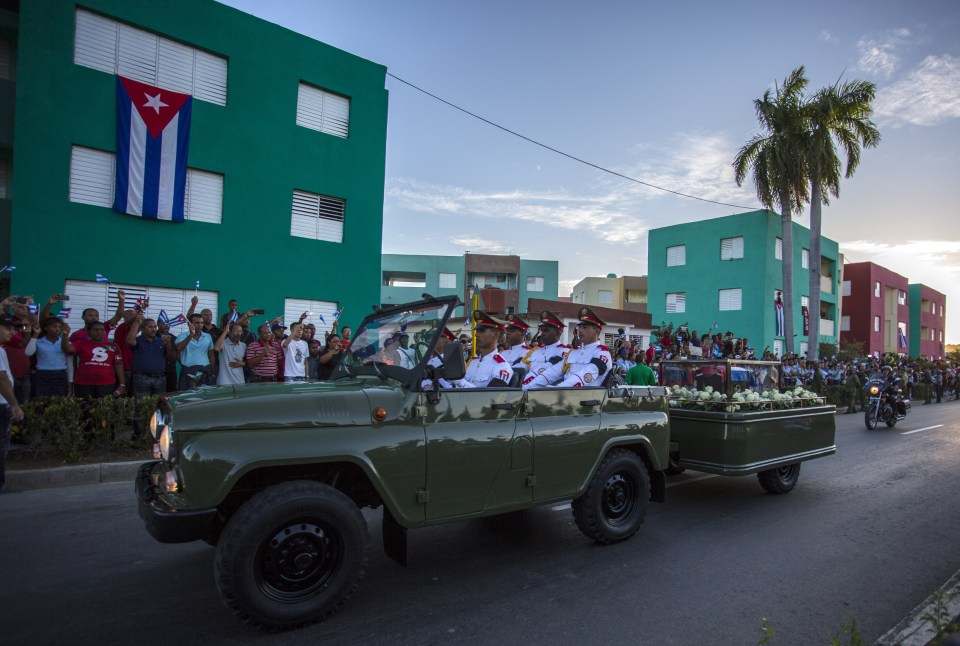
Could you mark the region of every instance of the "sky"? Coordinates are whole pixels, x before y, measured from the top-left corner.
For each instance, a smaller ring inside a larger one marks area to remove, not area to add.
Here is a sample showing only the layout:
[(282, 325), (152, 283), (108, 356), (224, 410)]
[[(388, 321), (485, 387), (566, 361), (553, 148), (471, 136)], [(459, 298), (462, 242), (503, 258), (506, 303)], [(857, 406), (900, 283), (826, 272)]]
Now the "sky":
[[(224, 0), (229, 5), (387, 67), (388, 72), (491, 121), (564, 152), (647, 183), (734, 206), (724, 206), (677, 196), (622, 179), (541, 148), (445, 105), (388, 76), (389, 108), (386, 158), (383, 252), (416, 254), (511, 253), (529, 259), (558, 260), (561, 297), (585, 276), (647, 274), (647, 230), (761, 208), (749, 180), (737, 188), (731, 165), (736, 152), (759, 130), (752, 103), (800, 64), (806, 67), (811, 91), (845, 80), (870, 80), (878, 86), (874, 118), (883, 138), (877, 148), (863, 150), (860, 167), (823, 210), (823, 235), (837, 241), (848, 262), (872, 261), (948, 295), (946, 343), (960, 343), (960, 36), (960, 2), (953, 0), (812, 0), (802, 3), (696, 1), (672, 3), (552, 0), (461, 2), (446, 0)], [(797, 221), (810, 225), (807, 211)]]

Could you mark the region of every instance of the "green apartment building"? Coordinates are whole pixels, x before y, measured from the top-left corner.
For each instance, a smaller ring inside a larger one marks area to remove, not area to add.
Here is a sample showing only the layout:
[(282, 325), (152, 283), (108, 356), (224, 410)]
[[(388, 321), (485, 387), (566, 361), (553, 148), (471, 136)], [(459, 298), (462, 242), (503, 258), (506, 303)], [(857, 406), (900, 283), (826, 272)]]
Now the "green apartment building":
[[(746, 337), (759, 358), (766, 347), (779, 356), (785, 351), (785, 339), (777, 330), (775, 299), (782, 286), (782, 248), (780, 215), (762, 210), (702, 221), (651, 229), (648, 240), (648, 309), (655, 325), (663, 321), (679, 324), (687, 323), (700, 334), (731, 331), (738, 338)], [(821, 237), (821, 275), (820, 342), (837, 343), (838, 289), (842, 265), (836, 241)], [(809, 230), (793, 222), (794, 300), (794, 352), (805, 354), (809, 338), (804, 332), (803, 311), (808, 305), (809, 279)]]
[[(386, 68), (210, 0), (88, 0), (81, 4), (62, 0), (0, 2), (0, 262), (15, 266), (2, 290), (42, 298), (57, 291), (71, 294), (71, 326), (78, 327), (82, 309), (95, 306), (103, 315), (115, 307), (117, 287), (151, 299), (150, 315), (164, 308), (171, 317), (186, 310), (195, 292), (204, 307), (223, 312), (229, 299), (236, 298), (241, 309), (264, 308), (266, 317), (284, 315), (288, 320), (306, 309), (320, 328), (337, 308), (345, 308), (344, 321), (353, 321), (379, 300), (380, 262), (387, 113)], [(118, 76), (193, 97), (182, 223), (134, 216), (112, 210), (118, 154)], [(97, 273), (109, 278), (113, 286), (94, 281)]]

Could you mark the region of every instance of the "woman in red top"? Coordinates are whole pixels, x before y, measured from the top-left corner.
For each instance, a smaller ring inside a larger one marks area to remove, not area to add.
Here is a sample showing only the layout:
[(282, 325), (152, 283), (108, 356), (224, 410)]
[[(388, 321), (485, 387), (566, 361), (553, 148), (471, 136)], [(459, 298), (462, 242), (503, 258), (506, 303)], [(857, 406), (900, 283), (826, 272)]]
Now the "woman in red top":
[(106, 340), (106, 330), (103, 322), (95, 321), (88, 324), (86, 328), (89, 339), (78, 339), (72, 343), (78, 359), (77, 369), (75, 375), (75, 394), (85, 399), (106, 397), (111, 394), (123, 396), (125, 389), (122, 356), (114, 343)]

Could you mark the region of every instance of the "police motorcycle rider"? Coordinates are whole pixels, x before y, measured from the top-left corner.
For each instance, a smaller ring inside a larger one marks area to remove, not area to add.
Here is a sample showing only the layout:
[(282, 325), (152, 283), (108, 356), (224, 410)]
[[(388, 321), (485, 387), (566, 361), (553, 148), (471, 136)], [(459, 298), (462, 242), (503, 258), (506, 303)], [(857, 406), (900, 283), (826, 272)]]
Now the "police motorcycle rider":
[[(878, 410), (873, 411), (868, 408), (866, 412), (866, 421), (868, 429), (875, 427), (877, 420), (881, 419), (891, 427), (895, 424), (897, 420), (905, 418), (908, 411), (909, 401), (905, 401), (902, 397), (901, 385), (902, 381), (890, 365), (883, 365), (880, 370), (880, 375), (874, 374), (867, 383), (871, 396), (877, 396), (872, 388), (879, 388), (879, 397)], [(891, 406), (892, 414), (888, 417), (882, 414), (884, 404)]]
[(600, 343), (599, 339), (604, 323), (589, 307), (582, 307), (579, 312), (579, 321), (577, 325), (582, 346), (571, 350), (561, 362), (547, 367), (542, 373), (529, 375), (522, 384), (523, 389), (550, 387), (566, 387), (601, 386), (613, 364), (609, 349)]

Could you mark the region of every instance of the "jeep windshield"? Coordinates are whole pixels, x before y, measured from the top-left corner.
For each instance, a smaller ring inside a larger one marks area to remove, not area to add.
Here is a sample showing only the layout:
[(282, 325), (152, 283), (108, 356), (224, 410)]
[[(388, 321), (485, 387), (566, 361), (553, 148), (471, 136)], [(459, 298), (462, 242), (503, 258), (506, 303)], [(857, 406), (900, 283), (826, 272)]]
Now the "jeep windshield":
[(335, 379), (360, 375), (372, 375), (408, 382), (422, 363), (430, 358), (440, 327), (447, 321), (458, 301), (455, 297), (449, 297), (397, 306), (371, 315), (362, 322), (351, 340), (331, 378)]

